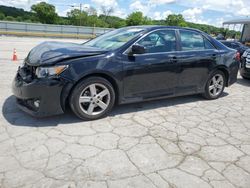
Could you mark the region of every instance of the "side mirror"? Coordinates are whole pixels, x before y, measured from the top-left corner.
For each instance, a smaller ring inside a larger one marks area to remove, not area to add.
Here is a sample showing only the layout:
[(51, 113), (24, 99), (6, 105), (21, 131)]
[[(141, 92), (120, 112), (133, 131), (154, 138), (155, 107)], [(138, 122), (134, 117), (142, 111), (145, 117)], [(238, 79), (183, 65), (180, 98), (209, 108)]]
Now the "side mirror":
[(140, 45), (136, 45), (136, 44), (132, 46), (132, 50), (131, 53), (134, 54), (144, 54), (146, 51), (145, 47)]

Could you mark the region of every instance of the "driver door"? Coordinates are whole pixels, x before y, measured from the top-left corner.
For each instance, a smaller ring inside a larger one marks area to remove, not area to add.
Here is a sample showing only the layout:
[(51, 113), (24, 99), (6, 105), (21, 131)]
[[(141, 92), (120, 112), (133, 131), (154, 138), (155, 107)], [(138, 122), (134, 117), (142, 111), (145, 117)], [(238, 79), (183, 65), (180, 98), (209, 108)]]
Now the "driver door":
[(139, 45), (144, 46), (146, 51), (142, 54), (132, 54), (134, 55), (123, 54), (128, 57), (125, 57), (126, 61), (124, 61), (124, 96), (127, 98), (140, 98), (146, 99), (164, 96), (169, 95), (174, 95), (177, 84), (177, 65), (175, 55), (176, 55), (177, 45), (176, 34), (175, 30), (166, 29), (162, 30), (158, 30), (151, 33), (139, 40), (136, 44)]

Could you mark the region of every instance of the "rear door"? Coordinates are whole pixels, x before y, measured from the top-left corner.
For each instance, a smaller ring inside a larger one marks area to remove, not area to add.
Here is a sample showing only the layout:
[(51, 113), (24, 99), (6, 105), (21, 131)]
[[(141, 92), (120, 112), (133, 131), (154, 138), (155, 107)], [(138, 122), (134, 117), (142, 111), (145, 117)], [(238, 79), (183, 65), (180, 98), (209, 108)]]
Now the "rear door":
[(219, 54), (216, 48), (210, 43), (208, 39), (198, 32), (189, 30), (181, 29), (179, 32), (179, 38), (181, 49), (177, 56), (178, 62), (178, 70), (177, 74), (178, 78), (178, 88), (176, 89), (176, 93), (187, 94), (196, 93), (202, 91), (203, 88), (209, 75), (210, 70), (212, 70), (215, 65), (218, 58), (219, 58)]

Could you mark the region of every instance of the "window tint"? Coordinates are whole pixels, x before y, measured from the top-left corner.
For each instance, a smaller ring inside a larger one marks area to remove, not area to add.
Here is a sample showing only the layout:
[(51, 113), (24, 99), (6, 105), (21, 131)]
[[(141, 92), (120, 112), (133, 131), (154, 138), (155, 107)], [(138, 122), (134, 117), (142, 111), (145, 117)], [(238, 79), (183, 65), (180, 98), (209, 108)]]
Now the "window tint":
[(189, 31), (180, 31), (181, 43), (182, 49), (183, 51), (198, 50), (210, 49), (214, 49), (214, 46), (205, 38), (200, 34), (195, 32)]
[(149, 34), (138, 42), (136, 43), (143, 46), (146, 48), (146, 52), (148, 53), (167, 52), (176, 51), (176, 40), (175, 31), (173, 30), (158, 30), (160, 31), (156, 31)]
[(205, 48), (206, 49), (215, 49), (215, 48), (207, 39), (203, 37)]

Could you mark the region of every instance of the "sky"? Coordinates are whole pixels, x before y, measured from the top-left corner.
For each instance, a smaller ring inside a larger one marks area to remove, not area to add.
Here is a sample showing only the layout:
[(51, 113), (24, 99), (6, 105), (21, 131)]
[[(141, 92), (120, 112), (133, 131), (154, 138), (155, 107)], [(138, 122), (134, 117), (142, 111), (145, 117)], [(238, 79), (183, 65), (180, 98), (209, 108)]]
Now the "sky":
[[(113, 15), (125, 18), (133, 11), (140, 11), (144, 13), (144, 15), (157, 20), (164, 19), (170, 14), (182, 14), (187, 22), (188, 21), (198, 23), (208, 24), (216, 26), (222, 26), (222, 22), (238, 18), (244, 18), (250, 15), (250, 0), (44, 0), (44, 1), (54, 5), (58, 14), (62, 16), (65, 16), (67, 12), (71, 10), (73, 5), (78, 8), (80, 3), (82, 4), (84, 10), (91, 6), (95, 8), (99, 14), (101, 11), (101, 6), (112, 7), (114, 10)], [(0, 5), (13, 6), (19, 8), (23, 8), (26, 10), (30, 10), (30, 5), (37, 3), (42, 1), (40, 0), (0, 0)]]

